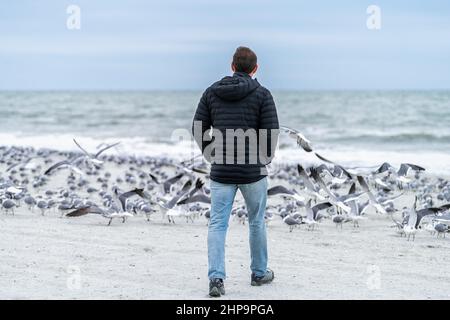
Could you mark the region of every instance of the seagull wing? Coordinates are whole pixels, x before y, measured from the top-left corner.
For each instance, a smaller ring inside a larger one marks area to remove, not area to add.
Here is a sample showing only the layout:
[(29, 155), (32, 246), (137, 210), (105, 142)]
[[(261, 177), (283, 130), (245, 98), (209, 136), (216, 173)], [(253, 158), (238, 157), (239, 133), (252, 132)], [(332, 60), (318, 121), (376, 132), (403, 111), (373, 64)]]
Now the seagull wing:
[(202, 193), (181, 200), (176, 204), (179, 205), (191, 203), (195, 203), (197, 202), (210, 204), (211, 203), (211, 199), (209, 197)]
[(108, 145), (97, 152), (94, 157), (96, 158), (102, 153), (107, 150), (116, 146), (120, 144), (122, 142), (118, 142), (110, 145)]
[(149, 174), (149, 175), (152, 180), (153, 181), (157, 184), (161, 184), (160, 183), (156, 176), (150, 173)]
[(195, 187), (192, 189), (186, 194), (181, 198), (180, 199), (177, 203), (178, 204), (183, 201), (192, 197), (196, 193), (200, 190), (201, 190), (204, 184), (204, 183), (201, 179), (197, 179), (196, 182)]
[(93, 214), (103, 214), (104, 212), (105, 211), (96, 206), (86, 206), (88, 207), (83, 207), (71, 212), (65, 215), (68, 217), (74, 217), (81, 216), (92, 213)]
[(323, 189), (329, 196), (331, 198), (335, 200), (337, 200), (335, 195), (329, 190), (325, 183), (320, 176), (317, 171), (313, 168), (311, 168), (311, 175), (313, 179), (317, 182), (321, 189)]
[(297, 167), (299, 174), (302, 179), (304, 183), (305, 187), (311, 191), (316, 192), (316, 188), (313, 184), (305, 170), (299, 163), (297, 166)]
[(363, 176), (358, 176), (357, 179), (363, 190), (364, 191), (368, 194), (369, 198), (373, 203), (377, 203), (377, 201), (375, 197), (371, 191), (370, 190), (368, 185), (366, 181)]
[(349, 190), (348, 195), (353, 194), (355, 193), (356, 189), (356, 183), (353, 182)]
[(81, 146), (76, 140), (77, 139), (73, 138), (74, 143), (78, 146), (79, 149), (89, 157), (91, 157), (91, 155), (82, 147)]
[(164, 191), (165, 193), (169, 193), (170, 192), (170, 188), (172, 184), (176, 183), (177, 181), (181, 179), (184, 174), (185, 173), (180, 173), (176, 175), (175, 176), (168, 179), (163, 183)]
[(307, 152), (311, 152), (312, 150), (311, 142), (302, 134), (297, 130), (287, 127), (283, 126), (279, 126), (281, 131), (289, 134), (289, 136), (297, 140), (297, 144), (305, 151)]
[(292, 195), (293, 193), (293, 192), (289, 190), (285, 187), (281, 185), (276, 185), (278, 186), (271, 187), (267, 192), (268, 196), (273, 196), (281, 194), (287, 194)]
[(44, 175), (48, 175), (55, 170), (60, 167), (65, 165), (69, 165), (72, 163), (67, 160), (63, 160), (63, 161), (58, 162), (53, 165), (47, 169), (44, 173)]
[(336, 167), (340, 169), (345, 175), (351, 179), (353, 179), (353, 175), (343, 167), (342, 166), (337, 164), (332, 161), (325, 158), (317, 153), (315, 153), (316, 157), (317, 157), (321, 160), (328, 163), (332, 164)]
[(425, 168), (412, 164), (406, 163), (402, 163), (397, 173), (398, 176), (406, 176), (409, 170), (411, 169), (415, 171), (425, 171)]
[(389, 163), (385, 162), (375, 171), (374, 170), (374, 174), (380, 174), (389, 170), (389, 169), (393, 168)]
[(118, 196), (118, 198), (121, 204), (123, 211), (126, 211), (126, 202), (128, 198), (135, 195), (139, 195), (140, 197), (144, 198), (143, 189), (140, 189), (136, 188), (134, 189), (123, 193)]
[(422, 209), (417, 211), (413, 210), (416, 212), (417, 219), (416, 220), (415, 226), (416, 230), (418, 228), (420, 223), (423, 218), (424, 217), (428, 215), (436, 215), (436, 212), (433, 210), (431, 210), (428, 208), (424, 209)]
[(344, 203), (338, 199), (336, 197), (328, 188), (318, 173), (313, 167), (311, 170), (311, 175), (316, 182), (317, 182), (321, 189), (325, 191), (329, 197), (329, 198), (331, 202), (345, 211), (348, 212), (350, 211), (350, 208)]
[(185, 183), (185, 184), (179, 192), (178, 194), (177, 194), (165, 204), (165, 208), (170, 209), (172, 209), (178, 202), (178, 201), (186, 196), (189, 190), (192, 185), (192, 181), (190, 180)]
[(313, 212), (314, 216), (314, 220), (315, 220), (318, 212), (322, 210), (326, 209), (332, 206), (334, 206), (329, 202), (325, 202), (317, 204), (311, 208)]

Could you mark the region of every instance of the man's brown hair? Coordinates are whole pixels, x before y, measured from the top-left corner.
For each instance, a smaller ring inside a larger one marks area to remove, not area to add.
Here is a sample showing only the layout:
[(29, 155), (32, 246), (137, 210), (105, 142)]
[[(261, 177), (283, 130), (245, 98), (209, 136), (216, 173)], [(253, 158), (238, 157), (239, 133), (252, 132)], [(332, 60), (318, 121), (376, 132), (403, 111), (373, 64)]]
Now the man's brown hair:
[(236, 49), (236, 50), (233, 56), (233, 61), (232, 63), (234, 67), (236, 72), (244, 72), (248, 74), (249, 74), (253, 71), (256, 66), (257, 62), (257, 57), (256, 55), (250, 48), (241, 46)]

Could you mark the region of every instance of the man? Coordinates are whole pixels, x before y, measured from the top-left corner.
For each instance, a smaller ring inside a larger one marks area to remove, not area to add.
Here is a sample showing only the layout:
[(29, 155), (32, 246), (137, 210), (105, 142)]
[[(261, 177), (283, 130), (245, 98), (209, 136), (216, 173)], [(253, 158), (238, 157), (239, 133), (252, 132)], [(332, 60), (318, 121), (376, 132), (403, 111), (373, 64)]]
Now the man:
[(249, 223), (249, 238), (251, 254), (251, 285), (256, 286), (271, 282), (274, 278), (274, 272), (267, 268), (268, 259), (265, 220), (265, 213), (267, 194), (267, 171), (265, 167), (273, 157), (277, 142), (279, 127), (276, 109), (271, 93), (252, 78), (258, 70), (257, 58), (254, 52), (246, 47), (238, 47), (234, 55), (231, 67), (234, 74), (214, 83), (203, 93), (194, 117), (193, 126), (194, 138), (199, 145), (205, 158), (211, 162), (211, 207), (208, 234), (208, 262), (209, 296), (216, 297), (225, 294), (224, 284), (225, 276), (225, 239), (230, 215), (237, 190), (240, 190), (246, 203)]

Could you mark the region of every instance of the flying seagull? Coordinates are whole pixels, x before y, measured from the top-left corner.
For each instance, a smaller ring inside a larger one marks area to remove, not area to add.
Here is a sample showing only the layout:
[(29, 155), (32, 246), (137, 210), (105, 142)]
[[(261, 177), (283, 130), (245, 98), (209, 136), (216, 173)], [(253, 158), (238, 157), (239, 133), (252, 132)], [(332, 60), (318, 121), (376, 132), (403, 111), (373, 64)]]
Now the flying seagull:
[(289, 136), (297, 141), (298, 146), (302, 147), (303, 150), (307, 152), (311, 152), (313, 150), (311, 144), (311, 142), (302, 134), (297, 130), (284, 126), (280, 126), (280, 130), (285, 133), (289, 134)]
[(110, 145), (108, 145), (102, 148), (94, 154), (91, 154), (84, 149), (74, 138), (73, 140), (74, 142), (82, 152), (86, 155), (86, 159), (95, 164), (101, 164), (104, 162), (100, 160), (97, 158), (105, 151), (120, 144), (120, 142), (115, 143)]
[(103, 209), (96, 205), (91, 205), (83, 206), (80, 208), (65, 215), (68, 217), (77, 217), (89, 214), (95, 214), (100, 215), (109, 220), (108, 226), (110, 226), (113, 219), (117, 218), (121, 218), (123, 223), (125, 222), (127, 218), (133, 216), (132, 214), (126, 211), (126, 203), (128, 198), (134, 195), (144, 196), (143, 189), (135, 189), (130, 191), (119, 194), (116, 189), (114, 192), (116, 199), (112, 199), (113, 201), (111, 207)]
[(281, 195), (295, 199), (295, 200), (303, 202), (305, 199), (297, 193), (295, 191), (287, 189), (287, 188), (281, 185), (276, 185), (278, 186), (271, 187), (267, 192), (268, 196), (272, 196)]
[(412, 209), (409, 210), (409, 215), (407, 218), (407, 223), (403, 228), (404, 232), (407, 237), (408, 241), (412, 235), (414, 242), (415, 238), (415, 234), (416, 234), (421, 221), (423, 217), (427, 215), (436, 214), (436, 212), (437, 211), (428, 209), (428, 208), (417, 211), (417, 197), (416, 195), (414, 204)]
[(129, 217), (134, 216), (130, 213), (126, 212), (119, 212), (111, 208), (107, 209), (103, 209), (97, 206), (86, 206), (81, 208), (80, 208), (67, 214), (66, 213), (66, 217), (77, 217), (89, 214), (95, 214), (103, 216), (105, 218), (109, 219), (108, 227), (109, 226), (110, 226), (113, 219), (117, 218), (121, 218), (123, 223), (125, 222), (127, 217)]
[(80, 157), (76, 157), (72, 159), (68, 160), (63, 160), (59, 162), (56, 163), (47, 169), (44, 173), (44, 175), (49, 175), (55, 171), (57, 170), (64, 169), (69, 169), (74, 172), (78, 174), (83, 175), (83, 173), (77, 166), (83, 159), (85, 157), (81, 156)]
[(170, 178), (169, 178), (163, 182), (160, 182), (156, 176), (150, 173), (149, 174), (149, 175), (154, 182), (159, 185), (162, 185), (163, 191), (165, 194), (170, 193), (172, 185), (174, 184), (181, 179), (184, 175), (184, 173), (180, 173)]
[(314, 168), (311, 168), (311, 175), (321, 188), (323, 190), (327, 193), (330, 202), (346, 212), (350, 212), (350, 208), (341, 200), (336, 197), (328, 188), (318, 173)]
[(329, 202), (325, 202), (314, 205), (316, 206), (311, 207), (311, 199), (309, 199), (305, 206), (307, 215), (305, 221), (304, 219), (304, 223), (308, 225), (308, 230), (314, 230), (315, 226), (316, 225), (317, 225), (319, 219), (318, 216), (320, 210), (326, 209), (332, 206), (333, 205)]
[(370, 202), (376, 209), (379, 213), (380, 212), (384, 214), (388, 214), (387, 213), (384, 207), (378, 202), (373, 194), (370, 190), (368, 185), (363, 176), (358, 176), (357, 179), (363, 190), (364, 191), (368, 194)]
[(298, 172), (304, 184), (306, 191), (310, 193), (315, 199), (324, 200), (325, 198), (320, 193), (320, 188), (316, 187), (311, 180), (306, 171), (299, 163), (297, 167)]

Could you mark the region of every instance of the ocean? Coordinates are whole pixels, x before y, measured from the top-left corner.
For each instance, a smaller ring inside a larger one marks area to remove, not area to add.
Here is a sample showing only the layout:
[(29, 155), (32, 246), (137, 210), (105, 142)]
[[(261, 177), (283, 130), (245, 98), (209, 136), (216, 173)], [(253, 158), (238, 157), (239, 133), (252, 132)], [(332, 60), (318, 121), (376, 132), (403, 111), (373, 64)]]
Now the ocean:
[[(274, 91), (273, 95), (277, 105), (280, 124), (298, 129), (312, 142), (315, 150), (324, 156), (344, 165), (375, 166), (387, 161), (395, 165), (406, 162), (422, 165), (432, 173), (450, 175), (450, 91), (341, 91), (337, 92), (315, 91)], [(186, 159), (194, 152), (198, 152), (191, 142), (174, 139), (173, 133), (189, 132), (193, 115), (201, 95), (201, 91), (156, 91), (130, 92), (58, 91), (54, 92), (0, 92), (0, 145), (32, 146), (37, 148), (76, 149), (71, 139), (76, 137), (85, 148), (93, 151), (101, 143), (122, 142), (119, 148), (113, 152), (123, 152), (136, 155), (173, 156)], [(307, 154), (298, 148), (293, 140), (282, 136), (275, 161), (282, 162), (304, 162), (313, 163), (319, 160), (312, 154)]]

